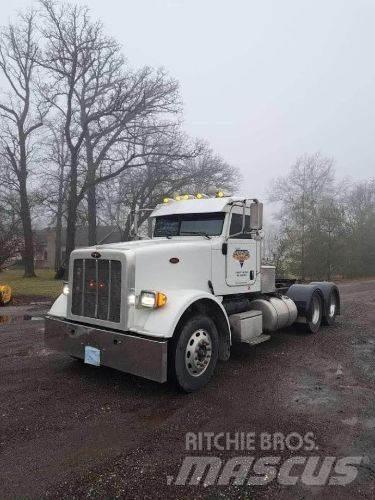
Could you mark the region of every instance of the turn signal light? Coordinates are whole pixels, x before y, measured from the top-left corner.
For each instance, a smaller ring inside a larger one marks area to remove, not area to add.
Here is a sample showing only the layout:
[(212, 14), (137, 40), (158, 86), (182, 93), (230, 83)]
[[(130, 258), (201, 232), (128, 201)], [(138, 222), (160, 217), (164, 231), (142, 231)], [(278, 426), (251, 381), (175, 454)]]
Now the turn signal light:
[(157, 292), (156, 297), (156, 307), (162, 307), (166, 305), (167, 301), (167, 297), (164, 293), (160, 292)]

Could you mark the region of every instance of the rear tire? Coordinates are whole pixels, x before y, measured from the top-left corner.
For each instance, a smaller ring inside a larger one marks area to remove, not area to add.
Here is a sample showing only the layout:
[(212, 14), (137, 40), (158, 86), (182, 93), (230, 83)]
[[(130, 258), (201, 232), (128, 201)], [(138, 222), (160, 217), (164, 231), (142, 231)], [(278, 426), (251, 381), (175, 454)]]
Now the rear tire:
[(169, 361), (170, 375), (180, 390), (187, 393), (193, 392), (198, 390), (208, 383), (214, 372), (218, 360), (219, 342), (218, 333), (214, 322), (208, 317), (202, 314), (197, 314), (188, 319), (182, 326), (173, 339), (170, 346), (170, 357)]
[(335, 291), (331, 291), (326, 309), (326, 312), (322, 319), (322, 324), (329, 326), (333, 325), (335, 322), (336, 317), (338, 309), (338, 297), (336, 292)]
[(323, 313), (323, 301), (319, 292), (315, 291), (311, 297), (310, 308), (308, 312), (307, 319), (305, 326), (306, 331), (309, 333), (317, 333), (320, 327), (322, 321)]

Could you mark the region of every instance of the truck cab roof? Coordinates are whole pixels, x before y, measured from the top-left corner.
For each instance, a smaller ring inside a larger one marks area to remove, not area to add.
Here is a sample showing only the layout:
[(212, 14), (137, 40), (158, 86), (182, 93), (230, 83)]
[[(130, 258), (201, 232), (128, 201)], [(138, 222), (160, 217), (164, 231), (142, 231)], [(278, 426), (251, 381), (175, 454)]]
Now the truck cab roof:
[(151, 214), (151, 217), (156, 217), (177, 214), (186, 214), (209, 213), (227, 211), (227, 207), (232, 203), (242, 201), (248, 197), (232, 196), (230, 197), (196, 199), (182, 200), (180, 201), (170, 200), (166, 203), (160, 204), (155, 208)]

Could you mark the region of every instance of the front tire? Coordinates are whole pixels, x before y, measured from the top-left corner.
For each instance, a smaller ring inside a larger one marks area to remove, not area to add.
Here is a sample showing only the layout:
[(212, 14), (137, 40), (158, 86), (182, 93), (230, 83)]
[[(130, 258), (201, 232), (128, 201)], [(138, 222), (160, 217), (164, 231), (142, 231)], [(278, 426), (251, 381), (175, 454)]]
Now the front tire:
[(218, 359), (219, 341), (217, 329), (213, 321), (208, 317), (202, 314), (198, 314), (193, 316), (187, 320), (176, 334), (171, 344), (170, 361), (170, 374), (179, 389), (187, 393), (196, 391), (208, 383), (214, 372)]

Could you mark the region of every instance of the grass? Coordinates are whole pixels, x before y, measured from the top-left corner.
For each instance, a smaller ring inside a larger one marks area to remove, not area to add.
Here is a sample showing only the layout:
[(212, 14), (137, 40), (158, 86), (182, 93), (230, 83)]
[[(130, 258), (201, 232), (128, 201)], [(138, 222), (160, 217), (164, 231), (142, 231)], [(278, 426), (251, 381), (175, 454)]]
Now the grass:
[(35, 296), (52, 298), (56, 298), (62, 291), (63, 282), (59, 280), (54, 280), (54, 271), (49, 269), (37, 269), (36, 271), (37, 277), (33, 278), (23, 278), (24, 273), (22, 268), (14, 268), (0, 272), (0, 284), (7, 284), (11, 286), (13, 298), (21, 295), (24, 296)]

